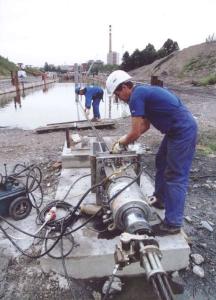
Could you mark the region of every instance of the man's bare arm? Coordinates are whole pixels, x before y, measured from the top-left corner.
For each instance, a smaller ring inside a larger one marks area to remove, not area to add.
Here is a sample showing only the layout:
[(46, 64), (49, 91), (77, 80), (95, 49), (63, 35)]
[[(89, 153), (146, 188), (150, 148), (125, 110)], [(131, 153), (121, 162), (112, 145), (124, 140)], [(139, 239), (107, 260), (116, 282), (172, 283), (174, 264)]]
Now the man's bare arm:
[(124, 145), (127, 145), (134, 142), (136, 140), (145, 132), (150, 128), (150, 123), (148, 119), (141, 117), (132, 117), (132, 125), (131, 130), (126, 136), (121, 139), (120, 138), (120, 143)]

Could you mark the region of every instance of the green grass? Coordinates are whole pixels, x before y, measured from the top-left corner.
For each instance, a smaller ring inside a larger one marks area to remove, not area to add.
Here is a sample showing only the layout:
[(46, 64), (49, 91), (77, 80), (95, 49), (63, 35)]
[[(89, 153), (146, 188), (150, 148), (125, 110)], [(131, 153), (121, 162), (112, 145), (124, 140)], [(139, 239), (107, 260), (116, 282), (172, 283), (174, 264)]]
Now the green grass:
[(18, 69), (16, 65), (12, 62), (11, 63), (8, 59), (1, 56), (0, 57), (0, 75), (5, 76), (11, 75), (9, 74), (11, 73), (9, 72), (14, 71)]
[(202, 154), (207, 156), (211, 154), (216, 154), (216, 133), (214, 132), (213, 132), (210, 134), (209, 134), (206, 132), (205, 132), (199, 136), (199, 139), (197, 147), (198, 152), (202, 153)]
[(202, 57), (200, 56), (199, 56), (196, 58), (191, 59), (183, 68), (183, 72), (187, 73), (193, 71), (197, 71), (205, 69), (209, 70), (209, 72), (212, 72), (216, 67), (216, 57), (211, 55), (210, 55)]
[(202, 62), (200, 57), (196, 58), (190, 59), (192, 60), (183, 67), (183, 72), (197, 71), (199, 69), (203, 67), (204, 67), (204, 66), (203, 62)]
[(214, 74), (212, 74), (204, 78), (199, 81), (200, 85), (205, 86), (209, 85), (213, 85), (216, 84), (216, 73)]

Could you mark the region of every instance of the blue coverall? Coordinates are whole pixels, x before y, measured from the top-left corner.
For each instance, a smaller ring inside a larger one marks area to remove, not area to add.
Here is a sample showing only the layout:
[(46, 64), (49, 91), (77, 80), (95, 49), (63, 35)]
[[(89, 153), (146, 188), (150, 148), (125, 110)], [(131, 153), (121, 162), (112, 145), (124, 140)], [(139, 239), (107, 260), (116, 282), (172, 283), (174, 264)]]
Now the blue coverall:
[(189, 173), (195, 150), (197, 131), (197, 125), (195, 120), (190, 111), (186, 108), (178, 97), (166, 89), (160, 87), (140, 85), (141, 86), (135, 86), (129, 100), (129, 105), (132, 117), (140, 116), (148, 119), (153, 126), (165, 135), (159, 148), (156, 159), (155, 196), (161, 200), (165, 206), (165, 218), (164, 222), (172, 226), (178, 227), (182, 226), (186, 193), (188, 187)]
[(100, 119), (100, 115), (99, 106), (100, 102), (103, 98), (103, 93), (104, 95), (103, 89), (97, 86), (89, 86), (85, 88), (85, 94), (84, 92), (85, 98), (85, 107), (89, 109), (90, 109), (92, 102), (93, 110), (93, 114), (94, 118)]

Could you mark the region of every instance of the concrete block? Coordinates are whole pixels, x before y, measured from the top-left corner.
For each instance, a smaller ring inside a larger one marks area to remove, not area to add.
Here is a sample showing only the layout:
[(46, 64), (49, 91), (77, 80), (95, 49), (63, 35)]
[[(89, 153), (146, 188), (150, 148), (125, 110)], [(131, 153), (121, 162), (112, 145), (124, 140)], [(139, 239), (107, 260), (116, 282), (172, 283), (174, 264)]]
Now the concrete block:
[[(73, 277), (82, 279), (98, 277), (98, 278), (111, 275), (115, 264), (113, 255), (115, 250), (115, 246), (119, 241), (119, 236), (111, 239), (98, 238), (98, 233), (92, 230), (90, 223), (83, 228), (77, 231), (73, 234), (75, 241), (78, 245), (66, 259), (66, 263), (68, 274)], [(190, 249), (183, 235), (181, 233), (177, 235), (161, 237), (156, 237), (159, 243), (162, 254), (162, 259), (161, 263), (166, 271), (173, 271), (182, 269), (188, 266)], [(91, 173), (89, 168), (74, 169), (63, 169), (56, 196), (56, 199), (61, 200), (74, 182), (81, 178), (73, 187), (69, 195), (65, 201), (74, 205), (77, 203), (81, 196), (91, 185), (91, 176), (84, 176)], [(41, 265), (44, 271), (48, 272), (52, 270), (58, 273), (64, 274), (61, 260), (54, 260), (47, 256), (41, 258)], [(119, 276), (144, 274), (144, 270), (140, 267), (139, 263), (133, 263), (117, 273)], [(152, 188), (151, 182), (148, 177), (142, 178), (142, 182), (149, 182), (145, 186), (145, 192), (147, 196), (152, 195)], [(90, 193), (86, 199), (86, 203), (95, 203), (95, 194)], [(83, 222), (80, 220), (73, 226), (76, 227)], [(53, 251), (57, 251), (59, 256), (60, 252), (57, 248)]]
[[(65, 141), (61, 158), (62, 160), (62, 167), (66, 169), (67, 168), (83, 168), (90, 167), (90, 160), (89, 158), (92, 152), (92, 144), (98, 139), (95, 137), (87, 137), (87, 136), (81, 138), (81, 142), (74, 144), (72, 144), (70, 148), (67, 148), (67, 145)], [(106, 143), (106, 145), (110, 145), (112, 140), (110, 137), (104, 137), (104, 139)]]
[(80, 143), (74, 147), (73, 145), (71, 148), (67, 148), (67, 146), (65, 142), (63, 149), (62, 158), (61, 156), (62, 162), (62, 168), (81, 168), (90, 167), (90, 162), (89, 158), (90, 154), (90, 147), (86, 148), (83, 148), (79, 145)]

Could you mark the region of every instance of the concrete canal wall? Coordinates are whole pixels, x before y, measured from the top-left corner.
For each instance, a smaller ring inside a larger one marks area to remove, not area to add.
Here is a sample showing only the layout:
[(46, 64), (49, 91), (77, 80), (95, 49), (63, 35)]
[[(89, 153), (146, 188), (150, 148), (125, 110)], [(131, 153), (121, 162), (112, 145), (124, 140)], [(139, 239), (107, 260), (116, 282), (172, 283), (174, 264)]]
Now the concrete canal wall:
[(46, 79), (46, 81), (42, 80), (40, 80), (29, 82), (20, 82), (18, 87), (14, 85), (10, 84), (0, 84), (0, 95), (1, 95), (14, 92), (20, 91), (28, 89), (33, 88), (40, 86), (43, 86), (47, 84), (53, 83), (58, 81), (58, 79), (54, 78), (56, 79)]

